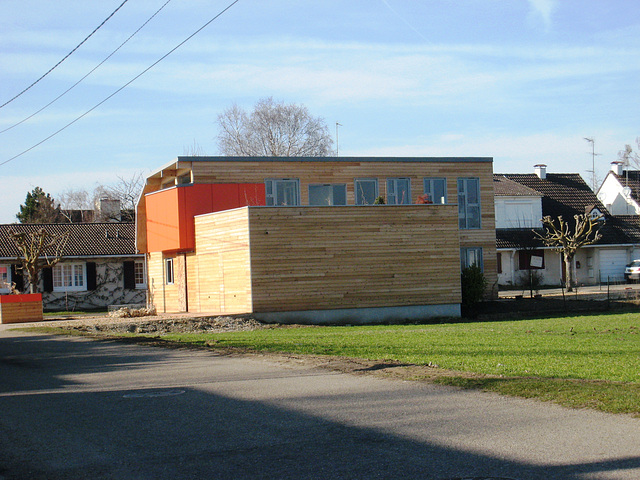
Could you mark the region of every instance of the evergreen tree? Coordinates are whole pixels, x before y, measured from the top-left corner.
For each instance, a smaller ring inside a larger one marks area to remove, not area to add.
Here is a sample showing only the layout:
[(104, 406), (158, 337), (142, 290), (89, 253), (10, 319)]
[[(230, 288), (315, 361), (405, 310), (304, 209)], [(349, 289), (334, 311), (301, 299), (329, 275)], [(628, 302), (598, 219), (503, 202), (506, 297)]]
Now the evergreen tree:
[(35, 187), (32, 191), (27, 193), (24, 205), (20, 205), (20, 210), (16, 217), (21, 223), (64, 223), (64, 218), (61, 213), (59, 205), (56, 205), (54, 200), (51, 195), (46, 193), (39, 187)]

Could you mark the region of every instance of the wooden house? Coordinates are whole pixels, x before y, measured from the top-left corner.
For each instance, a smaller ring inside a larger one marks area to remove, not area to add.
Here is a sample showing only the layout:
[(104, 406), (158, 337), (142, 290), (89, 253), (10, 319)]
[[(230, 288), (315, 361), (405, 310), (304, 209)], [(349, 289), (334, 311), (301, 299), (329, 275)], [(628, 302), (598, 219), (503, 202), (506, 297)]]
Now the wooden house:
[(497, 280), (492, 158), (442, 158), (328, 157), (324, 158), (240, 157), (180, 157), (148, 177), (137, 208), (137, 249), (147, 255), (149, 295), (159, 312), (192, 312), (218, 314), (250, 314), (262, 320), (283, 322), (346, 323), (416, 320), (436, 316), (459, 316), (461, 299), (460, 268), (475, 263), (482, 267), (490, 286)]

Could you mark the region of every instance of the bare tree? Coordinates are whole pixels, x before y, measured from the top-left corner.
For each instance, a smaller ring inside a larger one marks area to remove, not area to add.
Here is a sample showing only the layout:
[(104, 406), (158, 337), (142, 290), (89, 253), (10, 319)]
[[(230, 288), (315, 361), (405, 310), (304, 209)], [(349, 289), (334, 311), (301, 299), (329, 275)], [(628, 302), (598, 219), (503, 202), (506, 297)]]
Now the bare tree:
[(220, 130), (218, 137), (220, 154), (230, 156), (327, 156), (335, 154), (332, 149), (333, 140), (324, 119), (312, 116), (306, 107), (282, 102), (276, 102), (271, 97), (257, 101), (253, 111), (249, 114), (235, 104), (219, 115), (217, 120)]
[(22, 270), (26, 272), (29, 284), (29, 289), (30, 293), (36, 293), (37, 286), (39, 282), (39, 274), (42, 268), (50, 268), (57, 264), (62, 257), (62, 253), (69, 237), (69, 233), (53, 234), (49, 232), (44, 228), (33, 231), (18, 231), (13, 228), (9, 230), (9, 236), (20, 252), (19, 260), (22, 266)]
[[(91, 210), (90, 218), (83, 216), (81, 221), (111, 221), (116, 220), (133, 221), (136, 203), (144, 185), (145, 178), (142, 171), (138, 171), (128, 178), (117, 175), (118, 181), (112, 184), (97, 184), (92, 192), (85, 189), (68, 189), (59, 195), (62, 212), (69, 222), (73, 221), (73, 211), (82, 213)], [(116, 210), (101, 210), (101, 202), (105, 200), (116, 200), (120, 203)]]
[(566, 287), (567, 291), (573, 291), (573, 280), (572, 261), (579, 248), (595, 243), (601, 238), (600, 230), (602, 216), (594, 218), (588, 213), (578, 215), (574, 215), (575, 223), (574, 228), (560, 216), (555, 219), (549, 216), (545, 216), (542, 221), (546, 230), (545, 234), (535, 233), (543, 242), (547, 246), (554, 247), (557, 252), (562, 253), (565, 264), (566, 278)]
[(188, 146), (184, 146), (183, 149), (183, 155), (188, 156), (201, 156), (205, 155), (204, 149), (203, 149), (201, 145), (197, 143), (195, 139), (194, 139), (192, 144)]

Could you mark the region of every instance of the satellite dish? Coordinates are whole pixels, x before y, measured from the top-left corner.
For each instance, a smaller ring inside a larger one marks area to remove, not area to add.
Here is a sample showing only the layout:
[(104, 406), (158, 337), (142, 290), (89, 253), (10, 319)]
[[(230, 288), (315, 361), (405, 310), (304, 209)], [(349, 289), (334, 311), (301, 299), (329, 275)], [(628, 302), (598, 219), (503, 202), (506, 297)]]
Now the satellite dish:
[(606, 197), (606, 194), (604, 192), (600, 192), (597, 196), (598, 200), (600, 200), (603, 204)]
[(630, 197), (632, 190), (630, 187), (627, 186), (623, 188), (623, 195), (626, 197)]

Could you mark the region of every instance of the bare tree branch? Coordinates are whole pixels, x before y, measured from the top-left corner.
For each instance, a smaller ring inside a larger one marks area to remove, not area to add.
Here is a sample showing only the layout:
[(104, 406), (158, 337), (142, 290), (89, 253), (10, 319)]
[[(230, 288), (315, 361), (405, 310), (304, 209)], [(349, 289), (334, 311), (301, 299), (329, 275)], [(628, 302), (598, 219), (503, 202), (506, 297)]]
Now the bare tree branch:
[(60, 234), (53, 234), (49, 232), (44, 228), (35, 231), (27, 232), (20, 232), (12, 228), (8, 231), (10, 237), (20, 252), (19, 260), (28, 277), (30, 293), (35, 293), (39, 280), (39, 273), (42, 268), (51, 268), (61, 260), (63, 252), (69, 237), (69, 232), (65, 232)]
[(270, 97), (258, 101), (250, 115), (235, 104), (218, 116), (219, 133), (218, 138), (219, 151), (224, 155), (233, 156), (328, 156), (333, 154), (332, 148), (333, 140), (326, 124), (322, 118), (312, 117), (306, 107), (275, 101)]
[(601, 216), (594, 218), (588, 213), (574, 216), (575, 224), (573, 228), (560, 216), (555, 219), (549, 216), (545, 216), (542, 221), (546, 231), (544, 235), (534, 232), (543, 242), (546, 245), (554, 248), (558, 252), (563, 254), (566, 272), (566, 285), (567, 291), (572, 291), (573, 287), (572, 265), (572, 261), (579, 248), (592, 244), (600, 240), (602, 236), (599, 230), (602, 224), (600, 221), (603, 217)]

